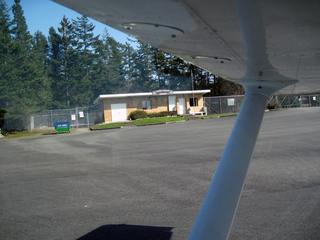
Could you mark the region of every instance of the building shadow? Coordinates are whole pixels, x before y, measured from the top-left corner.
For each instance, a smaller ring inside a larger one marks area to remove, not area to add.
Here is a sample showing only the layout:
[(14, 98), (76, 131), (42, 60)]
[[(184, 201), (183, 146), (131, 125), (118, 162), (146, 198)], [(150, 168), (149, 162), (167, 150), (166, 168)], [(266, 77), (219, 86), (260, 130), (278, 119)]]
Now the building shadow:
[(166, 227), (144, 226), (130, 225), (122, 224), (118, 225), (105, 225), (98, 228), (77, 239), (78, 240), (152, 240), (170, 240), (172, 235), (172, 227)]

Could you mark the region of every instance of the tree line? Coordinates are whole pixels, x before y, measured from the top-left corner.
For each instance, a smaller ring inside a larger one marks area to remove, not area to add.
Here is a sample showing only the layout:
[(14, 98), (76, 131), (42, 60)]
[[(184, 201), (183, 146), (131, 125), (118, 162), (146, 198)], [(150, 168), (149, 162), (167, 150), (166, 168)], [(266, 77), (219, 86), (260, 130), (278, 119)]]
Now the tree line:
[[(69, 19), (63, 16), (58, 28), (50, 27), (48, 37), (39, 31), (31, 35), (27, 26), (20, 0), (16, 0), (10, 9), (4, 1), (0, 0), (0, 108), (7, 111), (6, 116), (7, 126), (18, 129), (24, 126), (30, 114), (47, 109), (61, 109), (92, 105), (93, 101), (101, 94), (136, 92), (148, 92), (158, 89), (183, 90), (200, 89), (212, 89), (212, 95), (220, 95), (243, 94), (244, 90), (241, 86), (224, 80), (189, 63), (142, 42), (130, 39), (124, 44), (118, 42), (105, 30), (103, 34), (95, 36), (93, 32), (95, 27), (86, 16), (82, 15), (76, 19)], [(136, 47), (132, 47), (131, 41), (135, 41)], [(190, 79), (193, 74), (193, 81)]]

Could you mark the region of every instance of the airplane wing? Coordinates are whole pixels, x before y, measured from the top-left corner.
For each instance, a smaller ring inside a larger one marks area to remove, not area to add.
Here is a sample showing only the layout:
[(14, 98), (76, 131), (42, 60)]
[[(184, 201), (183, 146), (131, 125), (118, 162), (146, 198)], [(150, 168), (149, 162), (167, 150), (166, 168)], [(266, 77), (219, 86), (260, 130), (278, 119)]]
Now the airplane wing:
[[(246, 1), (236, 1), (226, 0), (222, 1), (212, 0), (116, 0), (56, 0), (54, 1), (68, 7), (143, 41), (181, 58), (223, 78), (233, 81), (238, 81), (251, 71), (256, 80), (270, 80), (275, 81), (292, 80), (297, 82), (277, 92), (279, 94), (287, 94), (294, 95), (320, 93), (320, 48), (319, 33), (320, 19), (318, 11), (320, 4), (318, 0), (303, 1), (299, 0), (276, 0)], [(249, 61), (253, 58), (255, 63)], [(259, 60), (259, 66), (255, 66)]]
[(320, 93), (320, 19), (319, 15), (320, 1), (316, 0), (302, 1), (298, 0), (183, 0), (55, 0), (55, 1), (172, 54), (228, 80), (240, 82), (245, 88), (245, 98), (226, 147), (192, 230), (189, 236), (189, 240), (224, 239), (228, 238), (239, 201), (264, 113), (267, 101), (272, 94), (281, 94), (296, 95)]

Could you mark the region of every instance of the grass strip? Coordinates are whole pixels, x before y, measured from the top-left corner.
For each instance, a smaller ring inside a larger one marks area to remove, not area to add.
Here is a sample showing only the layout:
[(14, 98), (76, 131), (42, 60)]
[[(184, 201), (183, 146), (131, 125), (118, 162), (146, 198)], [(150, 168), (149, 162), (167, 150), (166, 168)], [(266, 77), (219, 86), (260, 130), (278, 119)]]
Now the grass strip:
[(169, 117), (153, 118), (141, 119), (133, 120), (134, 124), (138, 126), (141, 125), (145, 125), (161, 123), (177, 121), (182, 121), (187, 119), (179, 116), (175, 116), (177, 117)]
[(91, 127), (93, 130), (98, 129), (115, 128), (118, 127), (127, 126), (129, 126), (125, 123), (107, 123), (109, 124), (98, 125)]
[[(37, 131), (30, 131), (27, 130), (23, 131), (17, 131), (9, 132), (2, 134), (4, 135), (4, 139), (10, 139), (21, 138), (32, 137), (36, 137), (44, 135), (56, 134), (56, 132), (55, 130)], [(72, 130), (71, 128), (71, 132), (74, 132), (73, 128)], [(63, 133), (58, 133), (61, 134)]]

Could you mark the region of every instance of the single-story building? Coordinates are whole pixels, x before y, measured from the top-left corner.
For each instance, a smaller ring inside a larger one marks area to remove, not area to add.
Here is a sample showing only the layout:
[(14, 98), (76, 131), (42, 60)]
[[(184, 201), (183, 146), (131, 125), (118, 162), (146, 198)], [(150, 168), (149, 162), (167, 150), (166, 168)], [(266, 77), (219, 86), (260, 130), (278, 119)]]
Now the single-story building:
[(104, 122), (111, 122), (127, 120), (131, 112), (137, 110), (144, 110), (149, 113), (153, 112), (170, 111), (177, 111), (178, 115), (186, 114), (204, 112), (203, 99), (203, 95), (210, 92), (210, 90), (177, 91), (167, 90), (159, 90), (151, 92), (139, 93), (111, 94), (100, 95), (94, 102), (94, 104), (100, 104), (100, 110), (103, 114)]

